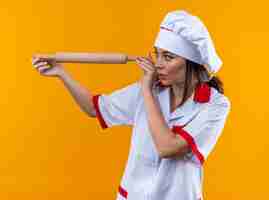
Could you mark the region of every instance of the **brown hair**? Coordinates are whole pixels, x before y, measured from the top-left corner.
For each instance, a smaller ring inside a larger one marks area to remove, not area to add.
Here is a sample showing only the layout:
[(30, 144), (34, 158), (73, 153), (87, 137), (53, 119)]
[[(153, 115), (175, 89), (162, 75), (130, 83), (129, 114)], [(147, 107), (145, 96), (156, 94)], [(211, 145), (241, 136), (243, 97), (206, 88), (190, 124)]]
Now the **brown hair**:
[[(222, 94), (224, 94), (224, 92), (223, 83), (219, 77), (215, 76), (213, 76), (210, 80), (210, 75), (207, 70), (203, 66), (199, 64), (186, 59), (186, 71), (184, 88), (183, 99), (180, 105), (182, 105), (188, 98), (188, 93), (189, 95), (194, 88), (195, 90), (195, 88), (197, 84), (206, 83), (211, 87), (215, 88), (216, 90)], [(198, 81), (195, 85), (191, 85), (193, 84), (193, 76), (197, 76), (196, 77)]]

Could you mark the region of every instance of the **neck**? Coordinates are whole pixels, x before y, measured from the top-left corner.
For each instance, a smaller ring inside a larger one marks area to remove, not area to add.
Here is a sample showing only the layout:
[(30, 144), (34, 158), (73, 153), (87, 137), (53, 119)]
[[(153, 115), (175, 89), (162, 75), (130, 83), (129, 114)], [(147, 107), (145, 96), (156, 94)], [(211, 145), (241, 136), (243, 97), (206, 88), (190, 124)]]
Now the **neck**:
[(174, 84), (171, 86), (171, 90), (172, 96), (175, 100), (175, 102), (180, 102), (183, 97), (184, 89), (184, 83), (182, 84)]
[[(176, 83), (178, 84), (174, 84), (171, 86), (171, 90), (172, 102), (173, 102), (177, 105), (181, 103), (183, 99), (184, 91), (184, 83), (179, 83), (181, 84)], [(190, 88), (187, 92), (187, 98), (191, 97), (193, 94), (197, 80), (193, 80), (191, 84)]]

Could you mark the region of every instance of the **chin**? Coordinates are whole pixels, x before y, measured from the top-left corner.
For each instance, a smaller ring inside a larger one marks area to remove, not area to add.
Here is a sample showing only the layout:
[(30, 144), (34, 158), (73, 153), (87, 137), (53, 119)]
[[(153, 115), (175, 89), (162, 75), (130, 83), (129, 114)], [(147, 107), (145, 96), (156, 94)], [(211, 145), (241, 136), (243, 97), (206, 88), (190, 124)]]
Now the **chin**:
[(168, 81), (164, 80), (160, 80), (161, 85), (166, 86), (170, 86), (172, 84)]

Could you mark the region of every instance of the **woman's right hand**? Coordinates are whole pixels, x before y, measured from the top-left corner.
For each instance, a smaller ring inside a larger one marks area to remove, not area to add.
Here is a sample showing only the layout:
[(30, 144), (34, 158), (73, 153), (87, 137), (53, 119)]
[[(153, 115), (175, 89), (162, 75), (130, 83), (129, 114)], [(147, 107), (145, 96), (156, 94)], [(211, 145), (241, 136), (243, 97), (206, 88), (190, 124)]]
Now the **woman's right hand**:
[(35, 68), (40, 74), (44, 76), (59, 77), (63, 74), (64, 70), (63, 65), (59, 63), (58, 64), (55, 60), (43, 58), (40, 56), (36, 57), (35, 55), (32, 59), (32, 63)]

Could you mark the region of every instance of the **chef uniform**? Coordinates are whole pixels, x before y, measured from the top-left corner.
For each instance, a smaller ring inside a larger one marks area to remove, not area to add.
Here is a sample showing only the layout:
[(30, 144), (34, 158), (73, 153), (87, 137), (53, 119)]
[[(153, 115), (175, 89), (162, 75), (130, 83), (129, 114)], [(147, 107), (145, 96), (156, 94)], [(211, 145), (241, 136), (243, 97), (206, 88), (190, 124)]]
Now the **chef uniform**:
[[(121, 182), (118, 188), (117, 200), (199, 200), (203, 199), (202, 189), (203, 179), (203, 164), (206, 159), (215, 146), (222, 131), (230, 109), (230, 102), (228, 98), (212, 87), (206, 82), (198, 84), (192, 96), (181, 106), (172, 111), (170, 107), (171, 87), (166, 87), (160, 84), (155, 84), (153, 89), (154, 95), (158, 102), (166, 122), (174, 134), (178, 134), (188, 143), (190, 151), (181, 156), (168, 158), (161, 158), (154, 144), (148, 123), (146, 109), (141, 89), (141, 83), (137, 81), (113, 92), (110, 94), (98, 94), (93, 96), (91, 100), (93, 102), (96, 112), (96, 116), (100, 124), (103, 129), (117, 125), (129, 125), (133, 127), (128, 158)], [(214, 73), (220, 68), (221, 62), (216, 53), (211, 39), (205, 27), (199, 19), (185, 11), (180, 10), (169, 12), (165, 17), (160, 27), (160, 31), (155, 42), (155, 46), (159, 48), (163, 48), (169, 51), (203, 65), (210, 73)]]

